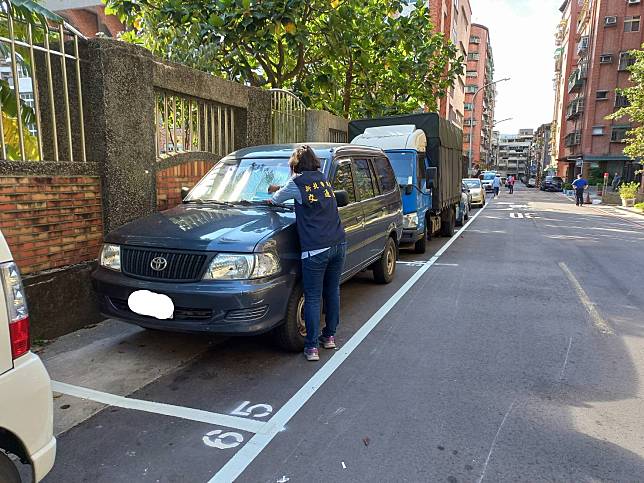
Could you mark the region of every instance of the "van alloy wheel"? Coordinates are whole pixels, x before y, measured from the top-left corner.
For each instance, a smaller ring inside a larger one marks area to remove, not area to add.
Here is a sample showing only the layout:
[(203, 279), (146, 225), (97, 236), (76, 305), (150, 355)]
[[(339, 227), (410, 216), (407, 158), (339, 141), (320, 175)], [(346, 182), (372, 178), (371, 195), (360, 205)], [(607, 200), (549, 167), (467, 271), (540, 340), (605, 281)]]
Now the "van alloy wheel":
[(385, 248), (379, 259), (372, 265), (374, 278), (377, 283), (390, 283), (393, 279), (395, 271), (397, 255), (397, 247), (393, 237), (388, 237)]
[(306, 337), (307, 333), (305, 320), (304, 313), (304, 296), (302, 295), (298, 301), (297, 312), (297, 325), (299, 333), (302, 337)]

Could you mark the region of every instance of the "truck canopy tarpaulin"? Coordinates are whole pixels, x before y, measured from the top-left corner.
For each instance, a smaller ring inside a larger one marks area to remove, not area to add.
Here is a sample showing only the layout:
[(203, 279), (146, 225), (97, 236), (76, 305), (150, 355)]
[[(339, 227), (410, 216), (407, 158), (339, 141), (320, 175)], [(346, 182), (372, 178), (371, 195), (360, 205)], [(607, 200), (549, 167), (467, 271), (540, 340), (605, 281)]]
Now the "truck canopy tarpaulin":
[(436, 113), (420, 113), (415, 114), (356, 120), (349, 122), (349, 137), (350, 141), (370, 127), (400, 125), (414, 125), (425, 133), (427, 140), (427, 155), (429, 162), (429, 166), (437, 168), (437, 176), (436, 185), (432, 195), (432, 210), (438, 212), (448, 206), (459, 203), (461, 195), (461, 181), (463, 174), (462, 131), (452, 123), (442, 118)]

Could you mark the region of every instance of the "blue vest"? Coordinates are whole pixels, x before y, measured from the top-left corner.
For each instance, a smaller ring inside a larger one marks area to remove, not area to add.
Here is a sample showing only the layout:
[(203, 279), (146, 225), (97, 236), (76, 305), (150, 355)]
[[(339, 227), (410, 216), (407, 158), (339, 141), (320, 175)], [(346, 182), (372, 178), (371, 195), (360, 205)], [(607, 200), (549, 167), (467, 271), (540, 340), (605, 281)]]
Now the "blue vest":
[(336, 201), (331, 184), (320, 171), (306, 171), (293, 179), (301, 194), (302, 204), (295, 202), (296, 223), (302, 252), (335, 246), (345, 241), (345, 233), (339, 215)]

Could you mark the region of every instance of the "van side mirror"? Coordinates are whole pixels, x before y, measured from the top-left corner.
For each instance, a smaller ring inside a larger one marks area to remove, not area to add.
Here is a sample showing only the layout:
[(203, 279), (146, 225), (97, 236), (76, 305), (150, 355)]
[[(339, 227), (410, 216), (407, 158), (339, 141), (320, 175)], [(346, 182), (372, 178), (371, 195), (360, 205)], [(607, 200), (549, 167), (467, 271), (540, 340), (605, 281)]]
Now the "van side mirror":
[(190, 188), (186, 187), (182, 187), (180, 191), (181, 200), (184, 201), (190, 191)]
[(347, 206), (349, 203), (349, 199), (348, 194), (346, 190), (335, 190), (334, 193), (336, 200), (337, 205), (339, 208), (342, 207)]
[(432, 190), (435, 188), (435, 184), (437, 176), (437, 168), (435, 167), (428, 167), (426, 173), (426, 187), (428, 190)]

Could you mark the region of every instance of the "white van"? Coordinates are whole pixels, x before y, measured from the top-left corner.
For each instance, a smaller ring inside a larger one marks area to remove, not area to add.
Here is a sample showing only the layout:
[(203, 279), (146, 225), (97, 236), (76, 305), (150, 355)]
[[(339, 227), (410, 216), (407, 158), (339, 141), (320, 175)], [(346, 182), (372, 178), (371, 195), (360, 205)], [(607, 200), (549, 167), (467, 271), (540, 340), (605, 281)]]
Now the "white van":
[(53, 404), (50, 378), (39, 357), (30, 351), (29, 330), (29, 318), (21, 278), (2, 233), (0, 231), (0, 483), (20, 483), (21, 479), (16, 466), (8, 454), (18, 458), (24, 463), (32, 466), (33, 481), (40, 481), (51, 469), (54, 463), (56, 450), (56, 441), (53, 435)]

